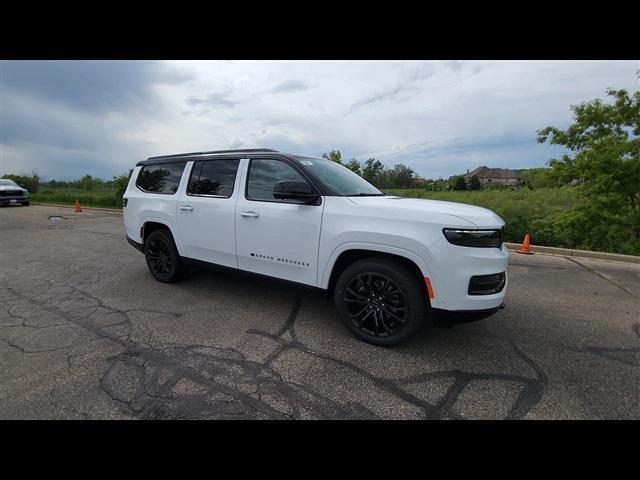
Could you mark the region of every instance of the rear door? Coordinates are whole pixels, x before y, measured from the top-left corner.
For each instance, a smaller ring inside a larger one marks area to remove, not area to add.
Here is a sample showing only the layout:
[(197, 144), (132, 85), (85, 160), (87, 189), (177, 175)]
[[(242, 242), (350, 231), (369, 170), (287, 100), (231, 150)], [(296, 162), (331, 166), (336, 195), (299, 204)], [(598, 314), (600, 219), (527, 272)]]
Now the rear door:
[(317, 263), (321, 224), (324, 201), (319, 205), (306, 205), (293, 201), (275, 199), (272, 193), (276, 183), (280, 181), (307, 181), (295, 163), (275, 158), (248, 159), (243, 176), (246, 180), (237, 200), (236, 217), (236, 242), (239, 268), (245, 270), (315, 286), (317, 285)]
[(186, 256), (192, 258), (229, 267), (238, 267), (235, 249), (235, 205), (238, 194), (240, 177), (238, 173), (240, 162), (239, 158), (214, 158), (194, 161), (191, 168), (187, 188), (182, 192), (177, 205), (177, 220)]

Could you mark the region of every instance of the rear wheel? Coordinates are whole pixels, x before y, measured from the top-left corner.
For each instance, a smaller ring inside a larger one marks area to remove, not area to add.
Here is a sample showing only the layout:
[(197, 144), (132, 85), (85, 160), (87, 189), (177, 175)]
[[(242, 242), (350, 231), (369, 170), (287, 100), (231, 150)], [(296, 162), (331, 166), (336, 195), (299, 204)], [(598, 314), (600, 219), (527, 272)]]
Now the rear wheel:
[(165, 283), (172, 283), (181, 279), (186, 271), (186, 265), (182, 262), (172, 237), (166, 230), (155, 230), (147, 238), (145, 244), (145, 257), (150, 273), (159, 281)]
[(396, 345), (406, 340), (418, 331), (423, 326), (426, 302), (423, 289), (413, 273), (401, 263), (379, 257), (368, 257), (352, 264), (344, 270), (336, 283), (334, 298), (336, 309), (343, 323), (357, 338), (376, 345), (389, 346)]

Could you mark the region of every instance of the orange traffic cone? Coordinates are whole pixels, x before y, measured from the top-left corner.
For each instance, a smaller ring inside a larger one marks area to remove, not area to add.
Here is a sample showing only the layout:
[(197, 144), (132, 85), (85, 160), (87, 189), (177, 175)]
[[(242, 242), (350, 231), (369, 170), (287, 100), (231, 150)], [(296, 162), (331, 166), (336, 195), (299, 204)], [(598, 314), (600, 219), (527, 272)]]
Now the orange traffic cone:
[(75, 205), (74, 212), (78, 213), (83, 211), (82, 210), (80, 206), (79, 200), (76, 198), (75, 203)]
[(517, 253), (527, 254), (531, 254), (530, 247), (530, 242), (529, 233), (526, 233), (522, 246), (520, 249), (516, 250)]

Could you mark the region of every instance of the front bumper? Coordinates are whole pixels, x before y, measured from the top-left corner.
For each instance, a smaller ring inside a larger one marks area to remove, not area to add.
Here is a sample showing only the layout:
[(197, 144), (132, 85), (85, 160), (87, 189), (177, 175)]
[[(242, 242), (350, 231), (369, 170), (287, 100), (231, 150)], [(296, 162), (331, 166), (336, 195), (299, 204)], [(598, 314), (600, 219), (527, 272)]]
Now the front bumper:
[(454, 311), (437, 309), (432, 309), (431, 316), (432, 321), (438, 326), (450, 328), (452, 324), (461, 323), (468, 323), (482, 320), (495, 314), (505, 307), (504, 302), (498, 306), (490, 309), (473, 311), (473, 310)]
[(18, 197), (17, 196), (14, 196), (10, 197), (0, 197), (0, 205), (15, 204), (20, 204), (25, 203), (30, 201), (30, 197), (26, 196), (22, 196)]
[[(435, 243), (429, 250), (433, 259), (430, 266), (432, 276), (431, 281), (435, 293), (436, 301), (432, 301), (432, 306), (443, 310), (454, 311), (480, 312), (500, 309), (505, 297), (508, 284), (507, 268), (509, 255), (506, 247), (499, 248), (482, 248), (466, 247), (454, 245), (443, 239)], [(497, 275), (504, 273), (504, 281), (496, 293), (488, 294), (481, 294), (476, 290), (470, 288), (472, 278)]]

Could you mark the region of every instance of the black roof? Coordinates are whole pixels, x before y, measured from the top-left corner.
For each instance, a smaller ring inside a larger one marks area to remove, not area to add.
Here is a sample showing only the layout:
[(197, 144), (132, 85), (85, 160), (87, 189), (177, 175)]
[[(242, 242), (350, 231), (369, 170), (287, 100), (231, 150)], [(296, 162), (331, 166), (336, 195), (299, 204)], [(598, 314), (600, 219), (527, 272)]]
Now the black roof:
[(238, 149), (226, 150), (208, 151), (184, 153), (150, 157), (148, 159), (141, 161), (136, 164), (137, 166), (142, 165), (156, 164), (176, 162), (184, 162), (195, 156), (205, 155), (226, 154), (258, 153), (267, 153), (269, 152), (280, 153), (279, 151), (265, 148), (260, 148), (258, 149)]

